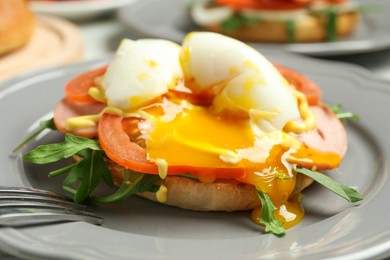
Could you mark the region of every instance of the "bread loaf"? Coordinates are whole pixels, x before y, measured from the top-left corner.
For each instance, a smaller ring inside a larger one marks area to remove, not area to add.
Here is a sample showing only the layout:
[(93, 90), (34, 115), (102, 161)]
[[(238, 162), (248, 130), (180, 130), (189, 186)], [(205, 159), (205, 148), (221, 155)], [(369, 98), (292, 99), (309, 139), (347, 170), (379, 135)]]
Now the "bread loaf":
[(29, 40), (34, 32), (35, 24), (35, 19), (34, 15), (29, 8), (28, 0), (0, 0), (0, 55), (6, 54), (24, 46)]

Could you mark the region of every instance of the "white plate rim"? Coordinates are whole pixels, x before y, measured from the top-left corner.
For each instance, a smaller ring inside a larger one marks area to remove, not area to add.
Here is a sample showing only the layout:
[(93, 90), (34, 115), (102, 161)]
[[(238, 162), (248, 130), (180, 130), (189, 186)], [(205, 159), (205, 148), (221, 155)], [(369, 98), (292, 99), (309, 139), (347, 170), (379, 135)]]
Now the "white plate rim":
[(89, 18), (123, 7), (132, 3), (137, 0), (85, 0), (83, 1), (61, 1), (47, 2), (31, 1), (30, 6), (33, 11), (40, 14), (52, 15), (56, 15), (65, 18), (76, 19)]

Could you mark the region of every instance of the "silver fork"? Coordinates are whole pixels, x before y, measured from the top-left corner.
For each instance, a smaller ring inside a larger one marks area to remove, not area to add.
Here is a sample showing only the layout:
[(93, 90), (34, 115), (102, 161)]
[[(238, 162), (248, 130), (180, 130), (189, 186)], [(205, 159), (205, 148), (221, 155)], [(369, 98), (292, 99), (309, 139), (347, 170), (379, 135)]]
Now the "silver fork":
[(73, 203), (70, 199), (63, 195), (48, 191), (38, 189), (21, 187), (12, 187), (0, 186), (0, 226), (14, 227), (53, 223), (60, 222), (68, 222), (81, 221), (99, 225), (103, 224), (103, 219), (95, 214), (87, 210), (87, 207), (84, 205)]

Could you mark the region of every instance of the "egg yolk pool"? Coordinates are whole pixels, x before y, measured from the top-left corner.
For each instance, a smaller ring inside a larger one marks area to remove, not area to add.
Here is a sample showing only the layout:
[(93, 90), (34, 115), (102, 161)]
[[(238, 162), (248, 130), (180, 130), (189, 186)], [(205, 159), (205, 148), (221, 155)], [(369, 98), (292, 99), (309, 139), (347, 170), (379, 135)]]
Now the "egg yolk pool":
[[(141, 108), (129, 119), (122, 120), (122, 126), (133, 142), (137, 143), (145, 149), (149, 161), (156, 163), (159, 167), (159, 173), (162, 178), (166, 177), (169, 166), (193, 166), (193, 170), (182, 173), (188, 176), (192, 176), (204, 183), (211, 183), (217, 181), (223, 181), (250, 184), (255, 186), (257, 190), (268, 193), (277, 209), (274, 213), (276, 219), (284, 223), (284, 228), (290, 227), (300, 222), (304, 216), (304, 212), (300, 203), (301, 195), (295, 189), (297, 178), (292, 168), (292, 164), (319, 162), (324, 159), (335, 165), (340, 163), (341, 158), (336, 154), (320, 152), (306, 147), (293, 137), (281, 131), (263, 134), (260, 138), (254, 134), (250, 119), (228, 114), (221, 115), (214, 112), (210, 105), (192, 103), (188, 100), (197, 99), (187, 94), (187, 99), (183, 99), (175, 91), (168, 94)], [(259, 222), (261, 207), (253, 211), (252, 217), (254, 221)]]

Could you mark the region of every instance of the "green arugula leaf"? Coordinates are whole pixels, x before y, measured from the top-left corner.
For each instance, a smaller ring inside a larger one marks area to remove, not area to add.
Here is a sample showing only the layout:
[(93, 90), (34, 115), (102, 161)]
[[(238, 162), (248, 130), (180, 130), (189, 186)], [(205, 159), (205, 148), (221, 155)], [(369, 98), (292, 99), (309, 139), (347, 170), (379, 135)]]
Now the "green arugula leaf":
[(78, 162), (77, 163), (71, 164), (62, 168), (55, 170), (49, 173), (49, 177), (53, 177), (68, 173), (70, 172), (73, 167), (77, 166)]
[(65, 134), (65, 140), (64, 142), (39, 146), (33, 150), (27, 153), (23, 157), (23, 159), (32, 163), (39, 164), (44, 164), (57, 161), (66, 158), (68, 158), (77, 153), (85, 149), (98, 150), (102, 150), (97, 140), (76, 136), (69, 134)]
[[(63, 186), (72, 186), (72, 184), (76, 183), (79, 178), (80, 175), (82, 175), (82, 171), (79, 170), (83, 168), (83, 165), (80, 166), (81, 162), (81, 161), (73, 166), (68, 173), (68, 174), (63, 183)], [(83, 164), (86, 162), (85, 160)], [(76, 191), (77, 193), (77, 190)]]
[(161, 181), (161, 178), (157, 175), (140, 173), (129, 170), (125, 170), (124, 179), (123, 183), (115, 193), (104, 197), (91, 197), (92, 200), (96, 202), (108, 203), (111, 202), (121, 201), (132, 195), (136, 193), (147, 191), (156, 192), (158, 189), (157, 182)]
[[(83, 159), (79, 162), (75, 164), (71, 167), (68, 175), (63, 182), (63, 186), (65, 190), (70, 191), (74, 194), (74, 198), (73, 198), (76, 203), (81, 203), (87, 199), (103, 178), (104, 182), (112, 187), (113, 183), (111, 176), (107, 167), (104, 161), (104, 151), (97, 151), (89, 149), (83, 150)], [(71, 188), (76, 185), (79, 187), (76, 189)]]
[(99, 174), (100, 178), (104, 181), (104, 183), (110, 187), (112, 187), (115, 185), (114, 184), (111, 173), (106, 164), (104, 159), (105, 153), (104, 151), (95, 151), (95, 170), (100, 173)]
[(354, 121), (358, 121), (360, 120), (359, 116), (351, 112), (344, 112), (341, 105), (339, 104), (334, 105), (328, 106), (336, 115), (343, 123), (347, 123), (347, 119), (350, 119)]
[[(43, 164), (54, 162), (76, 155), (83, 158), (80, 161), (49, 173), (49, 176), (57, 176), (63, 174), (68, 174), (64, 181), (63, 186), (64, 190), (71, 192), (74, 196), (73, 200), (77, 203), (81, 203), (87, 199), (100, 182), (102, 179), (108, 186), (113, 187), (113, 181), (110, 173), (105, 163), (104, 158), (105, 153), (101, 148), (97, 140), (76, 136), (69, 134), (65, 134), (65, 138), (64, 142), (38, 146), (38, 147), (24, 155), (23, 159), (32, 163)], [(46, 126), (50, 126), (49, 122)]]
[(34, 138), (40, 134), (43, 130), (48, 129), (54, 130), (56, 129), (53, 118), (52, 118), (48, 120), (41, 121), (39, 125), (39, 128), (29, 136), (21, 143), (15, 148), (14, 147), (13, 152), (17, 152), (19, 150), (25, 145), (29, 142)]
[(299, 173), (303, 174), (311, 178), (331, 191), (336, 194), (350, 202), (357, 202), (363, 199), (363, 196), (354, 189), (348, 186), (338, 183), (327, 176), (326, 175), (319, 172), (310, 170), (303, 168), (299, 168), (295, 167), (295, 171)]
[(258, 196), (261, 201), (262, 207), (260, 219), (260, 223), (265, 225), (265, 232), (268, 233), (272, 233), (275, 235), (280, 236), (284, 236), (286, 232), (284, 228), (283, 227), (283, 223), (277, 220), (274, 215), (273, 212), (277, 209), (274, 205), (271, 199), (267, 193), (264, 193), (260, 191), (257, 191)]
[(288, 42), (291, 43), (295, 42), (296, 34), (296, 21), (294, 20), (289, 20), (286, 22), (287, 36)]
[(222, 22), (221, 26), (223, 31), (230, 31), (236, 29), (241, 26), (246, 25), (252, 25), (257, 23), (258, 21), (259, 20), (253, 17), (249, 17), (238, 15), (234, 15)]
[(337, 20), (338, 11), (336, 7), (332, 6), (330, 7), (328, 7), (326, 11), (327, 21), (326, 25), (327, 31), (327, 40), (330, 41), (334, 41), (338, 40), (337, 29)]

